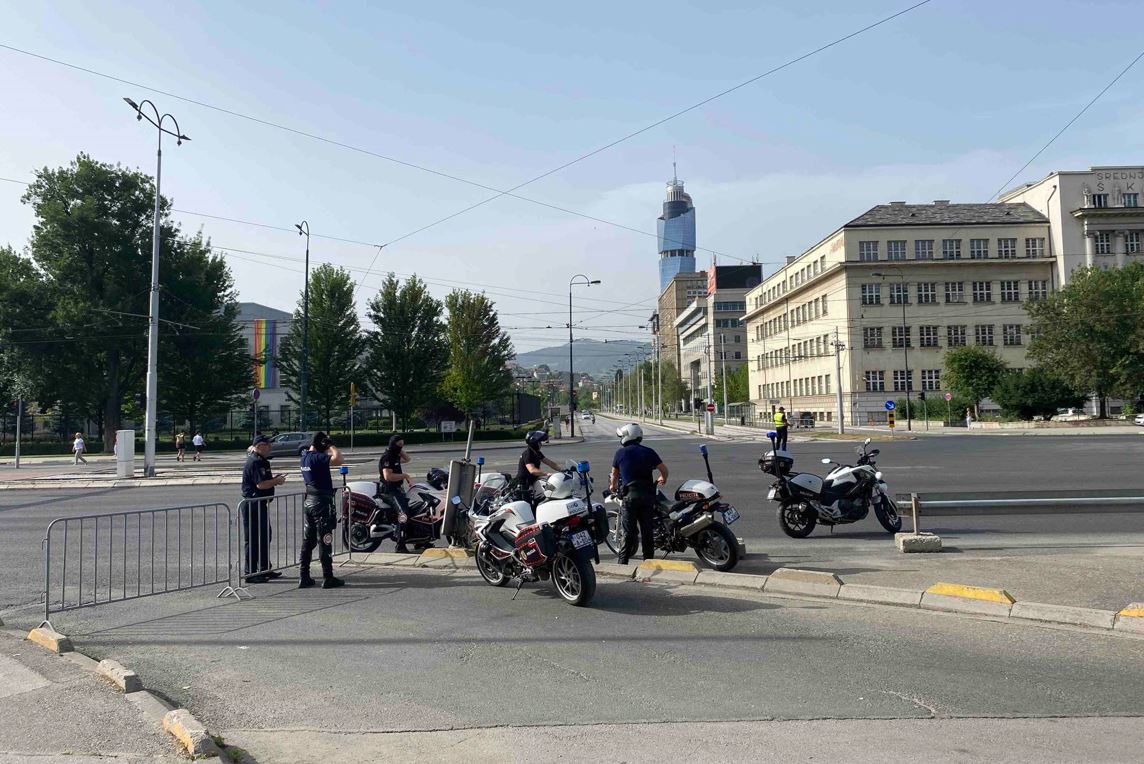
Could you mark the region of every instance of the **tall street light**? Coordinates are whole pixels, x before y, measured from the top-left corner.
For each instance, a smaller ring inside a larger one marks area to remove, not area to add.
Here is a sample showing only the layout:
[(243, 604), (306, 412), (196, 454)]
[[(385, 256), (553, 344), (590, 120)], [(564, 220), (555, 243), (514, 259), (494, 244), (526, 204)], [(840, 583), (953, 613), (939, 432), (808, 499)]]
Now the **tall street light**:
[(570, 279), (569, 286), (569, 319), (568, 323), (569, 333), (569, 398), (570, 402), (569, 409), (570, 437), (575, 437), (576, 386), (574, 380), (573, 353), (573, 286), (578, 285), (590, 286), (600, 284), (601, 280), (591, 280), (583, 274), (578, 274)]
[(303, 335), (300, 401), (300, 417), (299, 430), (306, 431), (306, 411), (308, 388), (308, 365), (309, 361), (308, 346), (309, 323), (308, 318), (309, 266), (310, 228), (307, 221), (303, 220), (300, 224), (295, 224), (300, 236), (304, 235), (306, 239), (305, 256), (304, 294), (303, 315)]
[[(148, 341), (148, 358), (146, 378), (144, 477), (153, 477), (156, 473), (158, 328), (159, 318), (159, 272), (160, 240), (162, 135), (166, 134), (175, 137), (178, 145), (191, 139), (182, 133), (175, 118), (167, 113), (161, 114), (152, 101), (146, 99), (138, 104), (125, 96), (124, 101), (134, 110), (139, 121), (146, 119), (157, 131), (158, 142), (154, 208)], [(167, 129), (163, 124), (169, 119), (175, 130)], [(144, 112), (149, 105), (151, 113)]]
[[(907, 430), (912, 431), (912, 375), (910, 371), (908, 359), (909, 333), (906, 322), (906, 306), (908, 301), (904, 294), (901, 301), (902, 311), (902, 346), (904, 358), (906, 380), (905, 384), (907, 400)], [(890, 273), (874, 272), (870, 275), (881, 278), (883, 283), (888, 276), (900, 278), (904, 286), (904, 275), (899, 272)]]

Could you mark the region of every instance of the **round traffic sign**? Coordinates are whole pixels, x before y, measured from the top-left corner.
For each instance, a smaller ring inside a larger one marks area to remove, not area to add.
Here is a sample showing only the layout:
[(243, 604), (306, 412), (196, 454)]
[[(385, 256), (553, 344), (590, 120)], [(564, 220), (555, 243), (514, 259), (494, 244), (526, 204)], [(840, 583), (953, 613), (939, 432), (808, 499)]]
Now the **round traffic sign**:
[(896, 406), (895, 402), (891, 400), (887, 400), (885, 403), (885, 408), (887, 411), (891, 411), (895, 410)]
[(944, 395), (944, 399), (947, 401), (951, 401), (952, 397), (952, 394), (948, 392), (947, 391)]
[(259, 400), (260, 396), (260, 391), (257, 387), (252, 390), (252, 397), (255, 401)]
[(714, 403), (708, 403), (706, 407), (707, 411), (712, 413), (716, 411), (716, 407)]

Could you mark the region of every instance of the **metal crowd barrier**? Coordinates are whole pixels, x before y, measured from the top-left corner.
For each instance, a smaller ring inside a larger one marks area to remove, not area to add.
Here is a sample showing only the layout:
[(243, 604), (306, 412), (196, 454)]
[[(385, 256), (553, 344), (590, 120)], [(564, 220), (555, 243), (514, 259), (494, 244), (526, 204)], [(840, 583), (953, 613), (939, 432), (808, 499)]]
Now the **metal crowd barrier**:
[(233, 584), (233, 530), (231, 511), (226, 503), (213, 503), (156, 509), (131, 511), (55, 519), (49, 524), (43, 542), (45, 579), (44, 624), (50, 625), (51, 614), (224, 583), (218, 597), (243, 595)]
[[(236, 572), (240, 580), (250, 575), (275, 571), (279, 572), (298, 567), (305, 520), (304, 503), (306, 496), (304, 491), (265, 498), (243, 499), (239, 502), (236, 518), (238, 545)], [(338, 524), (333, 533), (333, 555), (336, 559), (345, 556), (342, 565), (352, 561), (352, 551), (343, 535), (346, 527), (341, 522), (344, 497), (342, 490), (338, 488), (335, 492), (335, 508)], [(314, 549), (311, 573), (319, 568), (318, 550)], [(261, 532), (263, 518), (266, 523), (265, 532)], [(260, 554), (265, 547), (265, 555)]]

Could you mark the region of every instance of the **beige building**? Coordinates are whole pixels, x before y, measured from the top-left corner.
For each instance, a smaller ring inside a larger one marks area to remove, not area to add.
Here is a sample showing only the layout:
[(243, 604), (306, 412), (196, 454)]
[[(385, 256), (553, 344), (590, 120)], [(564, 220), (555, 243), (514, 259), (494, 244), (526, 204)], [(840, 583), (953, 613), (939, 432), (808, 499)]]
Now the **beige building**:
[(787, 263), (747, 295), (746, 331), (749, 345), (750, 389), (756, 417), (767, 421), (780, 404), (793, 419), (811, 417), (818, 422), (835, 422), (839, 415), (838, 392), (842, 392), (842, 414), (848, 424), (885, 423), (885, 401), (926, 391), (929, 405), (943, 405), (943, 356), (948, 349), (968, 345), (989, 346), (1013, 368), (1025, 367), (1027, 317), (1022, 304), (1045, 297), (1055, 284), (1048, 218), (1027, 204), (952, 204), (942, 200), (928, 206), (897, 202), (876, 206)]
[(681, 273), (674, 276), (660, 295), (656, 312), (650, 319), (652, 330), (659, 345), (660, 356), (663, 362), (673, 364), (677, 370), (681, 369), (678, 336), (674, 327), (679, 315), (694, 300), (706, 294), (707, 290), (707, 273)]

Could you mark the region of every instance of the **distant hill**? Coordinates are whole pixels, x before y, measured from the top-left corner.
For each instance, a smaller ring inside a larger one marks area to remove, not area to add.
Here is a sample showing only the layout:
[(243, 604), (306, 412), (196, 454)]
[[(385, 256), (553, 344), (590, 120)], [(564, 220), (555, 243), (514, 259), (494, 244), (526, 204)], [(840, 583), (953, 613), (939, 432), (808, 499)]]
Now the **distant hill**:
[[(574, 342), (574, 361), (575, 371), (597, 376), (605, 374), (623, 361), (626, 354), (637, 352), (650, 352), (652, 348), (651, 344), (628, 340), (607, 341), (586, 339)], [(568, 372), (568, 343), (562, 345), (539, 349), (518, 354), (516, 360), (521, 367), (528, 368), (546, 364), (553, 371)]]

